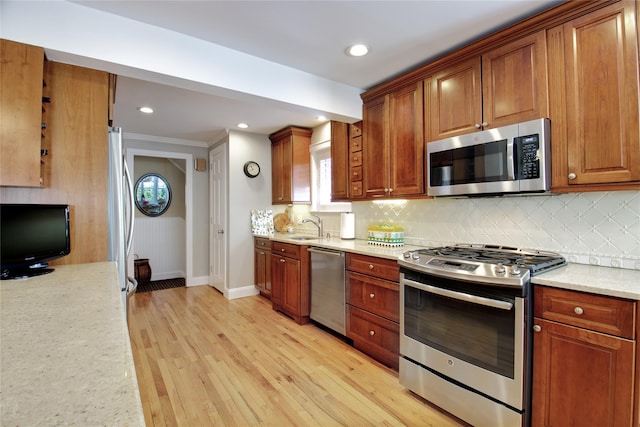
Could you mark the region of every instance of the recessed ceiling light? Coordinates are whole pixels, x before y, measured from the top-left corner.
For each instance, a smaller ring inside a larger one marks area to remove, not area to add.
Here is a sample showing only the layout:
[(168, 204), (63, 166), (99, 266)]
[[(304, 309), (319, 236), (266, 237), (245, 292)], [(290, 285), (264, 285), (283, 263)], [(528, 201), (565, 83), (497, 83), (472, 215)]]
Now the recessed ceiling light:
[(248, 124), (244, 123), (238, 123), (237, 126), (239, 128), (245, 129), (249, 127)]
[(320, 121), (325, 121), (328, 119), (323, 115), (319, 115), (318, 117), (317, 115), (317, 120)]
[(366, 55), (368, 52), (368, 48), (366, 45), (362, 44), (354, 44), (356, 45), (349, 46), (346, 50), (347, 55), (357, 57)]
[(138, 107), (138, 110), (141, 112), (146, 114), (150, 114), (154, 112), (154, 110), (150, 107), (142, 106), (144, 107)]

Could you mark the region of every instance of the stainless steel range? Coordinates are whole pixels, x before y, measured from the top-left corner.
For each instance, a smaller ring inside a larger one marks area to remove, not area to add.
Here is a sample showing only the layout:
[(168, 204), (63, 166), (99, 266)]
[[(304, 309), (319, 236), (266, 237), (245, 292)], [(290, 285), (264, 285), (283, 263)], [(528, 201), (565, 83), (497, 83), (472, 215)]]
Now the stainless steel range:
[(566, 265), (566, 260), (558, 254), (510, 247), (487, 245), (456, 245), (405, 252), (398, 260), (401, 267), (400, 286), (401, 299), (400, 312), (400, 382), (412, 391), (476, 427), (509, 427), (530, 425), (532, 336), (529, 330), (532, 324), (532, 304), (530, 276)]

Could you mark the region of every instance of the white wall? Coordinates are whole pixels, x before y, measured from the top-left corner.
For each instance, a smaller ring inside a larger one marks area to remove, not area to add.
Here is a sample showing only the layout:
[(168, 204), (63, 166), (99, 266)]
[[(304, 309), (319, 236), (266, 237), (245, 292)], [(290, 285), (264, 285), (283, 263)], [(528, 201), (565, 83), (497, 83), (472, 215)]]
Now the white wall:
[[(253, 288), (254, 279), (253, 274), (253, 240), (251, 230), (250, 211), (254, 209), (271, 209), (271, 148), (269, 136), (231, 130), (225, 139), (215, 144), (228, 143), (228, 180), (227, 221), (228, 255), (227, 286), (230, 290), (242, 288)], [(260, 175), (256, 178), (249, 178), (244, 175), (243, 166), (249, 160), (257, 161), (261, 168)]]

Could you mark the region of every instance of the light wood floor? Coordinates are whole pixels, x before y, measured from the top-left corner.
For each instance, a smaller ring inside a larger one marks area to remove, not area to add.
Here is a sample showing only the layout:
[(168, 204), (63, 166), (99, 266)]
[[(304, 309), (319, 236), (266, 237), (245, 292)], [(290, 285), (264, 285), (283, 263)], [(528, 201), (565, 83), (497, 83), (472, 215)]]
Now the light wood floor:
[(129, 329), (145, 419), (148, 426), (402, 426), (458, 427), (466, 425), (439, 411), (401, 386), (396, 373), (374, 361), (331, 334), (312, 324), (301, 326), (285, 316), (272, 310), (270, 301), (258, 296), (229, 301), (208, 285), (135, 294), (129, 300)]

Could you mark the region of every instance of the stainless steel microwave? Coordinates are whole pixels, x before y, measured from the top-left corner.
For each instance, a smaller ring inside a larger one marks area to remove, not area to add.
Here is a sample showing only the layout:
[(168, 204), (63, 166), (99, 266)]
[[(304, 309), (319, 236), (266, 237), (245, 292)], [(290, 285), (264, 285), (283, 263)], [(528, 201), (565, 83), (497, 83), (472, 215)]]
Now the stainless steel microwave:
[(550, 190), (551, 171), (550, 156), (550, 120), (544, 118), (427, 143), (428, 195), (435, 196), (478, 195), (498, 195), (514, 193), (542, 193)]

